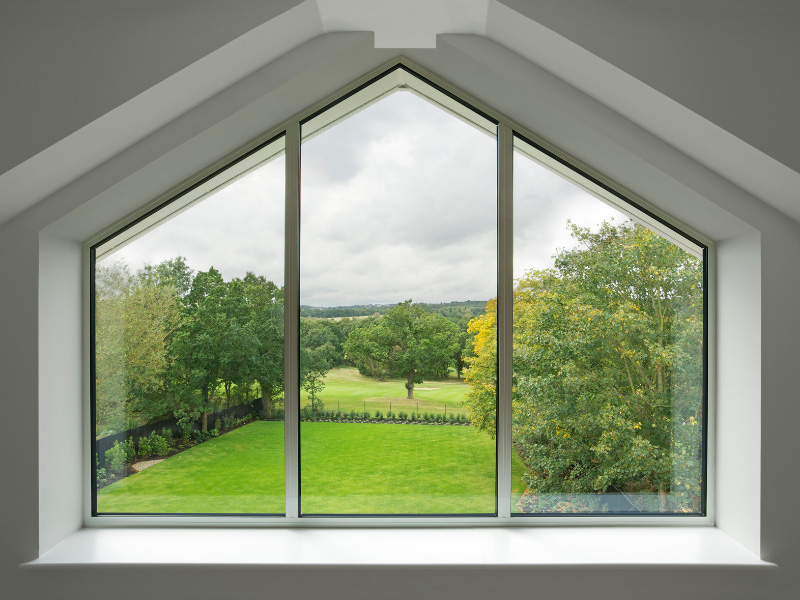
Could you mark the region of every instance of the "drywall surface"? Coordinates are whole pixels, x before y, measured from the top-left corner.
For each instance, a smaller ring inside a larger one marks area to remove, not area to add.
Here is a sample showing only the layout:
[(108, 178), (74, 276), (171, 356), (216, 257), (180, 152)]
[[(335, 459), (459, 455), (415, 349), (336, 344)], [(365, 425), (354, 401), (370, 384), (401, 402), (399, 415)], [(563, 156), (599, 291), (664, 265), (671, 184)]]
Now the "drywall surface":
[[(720, 292), (743, 295), (737, 309), (720, 319), (727, 353), (720, 354), (719, 374), (736, 370), (746, 383), (718, 398), (719, 411), (760, 411), (761, 423), (733, 419), (729, 436), (718, 436), (717, 453), (722, 455), (736, 443), (760, 452), (760, 474), (752, 459), (735, 468), (720, 469), (720, 492), (728, 490), (720, 520), (745, 519), (743, 526), (728, 533), (778, 567), (773, 569), (716, 566), (570, 565), (472, 565), (338, 566), (286, 564), (269, 567), (230, 565), (178, 565), (21, 567), (81, 525), (81, 501), (73, 482), (82, 475), (77, 399), (83, 394), (73, 355), (82, 342), (73, 322), (57, 325), (60, 320), (80, 319), (81, 289), (64, 282), (63, 298), (57, 294), (59, 278), (77, 274), (81, 258), (80, 242), (309, 103), (316, 101), (392, 56), (394, 52), (374, 49), (369, 38), (343, 35), (312, 41), (231, 87), (215, 101), (209, 100), (0, 228), (0, 330), (3, 336), (0, 376), (11, 420), (0, 436), (0, 479), (5, 484), (0, 504), (4, 536), (0, 546), (0, 589), (7, 598), (117, 598), (224, 597), (329, 598), (483, 598), (497, 596), (673, 599), (677, 595), (709, 599), (794, 598), (800, 593), (796, 541), (800, 528), (792, 504), (798, 493), (792, 441), (800, 415), (796, 400), (794, 350), (800, 327), (794, 306), (800, 283), (791, 271), (800, 260), (799, 226), (608, 109), (504, 49), (474, 39), (408, 53), (415, 59), (669, 211), (720, 243), (718, 249)], [(760, 357), (735, 361), (728, 357), (754, 353), (752, 340), (760, 340)], [(737, 269), (737, 252), (746, 252), (747, 268)], [(63, 487), (41, 479), (65, 476)], [(740, 319), (745, 335), (728, 331)], [(64, 388), (64, 403), (52, 391)]]

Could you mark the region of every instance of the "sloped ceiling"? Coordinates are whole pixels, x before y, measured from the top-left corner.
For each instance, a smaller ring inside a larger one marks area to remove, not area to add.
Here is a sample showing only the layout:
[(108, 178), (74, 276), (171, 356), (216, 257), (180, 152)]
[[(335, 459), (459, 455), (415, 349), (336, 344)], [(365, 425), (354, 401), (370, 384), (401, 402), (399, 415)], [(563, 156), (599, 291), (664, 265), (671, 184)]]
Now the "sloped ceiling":
[(8, 220), (200, 102), (311, 38), (333, 31), (374, 31), (376, 47), (435, 47), (437, 34), (468, 34), (486, 36), (547, 69), (668, 142), (795, 220), (800, 221), (800, 151), (794, 139), (800, 127), (797, 103), (800, 91), (797, 63), (800, 56), (800, 3), (793, 0), (420, 0), (269, 0), (2, 0), (0, 10), (0, 223)]

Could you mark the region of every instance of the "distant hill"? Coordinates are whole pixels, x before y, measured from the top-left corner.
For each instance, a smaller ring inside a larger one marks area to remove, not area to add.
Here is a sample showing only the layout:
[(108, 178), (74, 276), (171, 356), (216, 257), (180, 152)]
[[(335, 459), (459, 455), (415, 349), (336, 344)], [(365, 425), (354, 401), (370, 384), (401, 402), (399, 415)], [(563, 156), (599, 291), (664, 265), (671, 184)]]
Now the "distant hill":
[[(300, 310), (300, 317), (325, 318), (360, 317), (383, 314), (395, 306), (397, 304), (369, 304), (367, 305), (357, 305), (333, 307), (316, 307), (301, 305)], [(469, 316), (473, 317), (481, 315), (485, 311), (486, 301), (465, 300), (441, 303), (418, 303), (428, 311), (440, 314), (452, 320), (462, 317), (469, 311)]]

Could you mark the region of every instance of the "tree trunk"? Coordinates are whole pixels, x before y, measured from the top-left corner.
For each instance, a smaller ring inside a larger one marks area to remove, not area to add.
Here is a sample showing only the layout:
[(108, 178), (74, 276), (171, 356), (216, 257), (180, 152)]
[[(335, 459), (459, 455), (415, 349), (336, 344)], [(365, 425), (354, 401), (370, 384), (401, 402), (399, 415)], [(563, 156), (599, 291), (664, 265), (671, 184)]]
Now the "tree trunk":
[(262, 409), (264, 413), (266, 419), (270, 419), (272, 416), (272, 400), (271, 396), (268, 392), (268, 386), (266, 386), (260, 382), (261, 392)]
[(203, 404), (203, 412), (201, 412), (201, 431), (207, 431), (207, 416), (208, 414), (205, 410), (208, 405), (209, 399), (209, 386), (205, 384), (202, 388)]
[(407, 385), (406, 383), (407, 391), (407, 399), (414, 399), (413, 395), (414, 383), (413, 378), (413, 374), (409, 373), (407, 377)]

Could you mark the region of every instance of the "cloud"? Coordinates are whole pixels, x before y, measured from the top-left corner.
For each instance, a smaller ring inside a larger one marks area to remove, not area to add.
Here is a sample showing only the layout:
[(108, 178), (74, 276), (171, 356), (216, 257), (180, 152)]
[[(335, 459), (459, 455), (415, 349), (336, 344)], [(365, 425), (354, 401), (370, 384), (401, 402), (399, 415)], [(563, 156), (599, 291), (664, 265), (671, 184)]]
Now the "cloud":
[[(301, 303), (319, 306), (398, 302), (409, 298), (429, 302), (488, 299), (497, 295), (496, 143), (491, 137), (408, 92), (397, 92), (306, 142), (302, 146), (301, 223)], [(181, 255), (196, 272), (214, 266), (228, 279), (253, 271), (283, 285), (284, 219), (284, 157), (262, 167), (138, 239), (113, 255), (113, 259), (122, 258), (135, 269)], [(566, 227), (567, 219), (592, 228), (614, 215), (620, 222), (625, 216), (523, 156), (515, 154), (515, 278), (528, 269), (550, 267), (555, 250), (573, 245)]]

